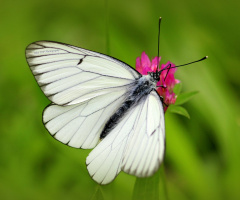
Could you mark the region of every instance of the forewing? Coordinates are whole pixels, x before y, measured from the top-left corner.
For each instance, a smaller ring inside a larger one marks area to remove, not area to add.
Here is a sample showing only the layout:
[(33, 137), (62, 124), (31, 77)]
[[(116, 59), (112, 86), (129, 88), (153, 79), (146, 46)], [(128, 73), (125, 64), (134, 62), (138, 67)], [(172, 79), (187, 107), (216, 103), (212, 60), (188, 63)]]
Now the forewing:
[(133, 84), (137, 78), (141, 76), (139, 73), (128, 65), (114, 58), (95, 52), (76, 47), (70, 45), (47, 41), (39, 41), (29, 45), (26, 50), (26, 57), (31, 70), (37, 82), (48, 99), (54, 103), (60, 105), (74, 105), (105, 94), (110, 93), (113, 91), (123, 90), (127, 91), (127, 88)]
[(63, 143), (76, 148), (90, 149), (96, 146), (97, 142), (99, 141), (100, 135), (105, 124), (110, 117), (122, 103), (125, 99), (125, 95), (124, 91), (118, 91), (96, 97), (87, 101), (83, 103), (73, 105), (65, 106), (60, 106), (55, 104), (51, 104), (44, 110), (43, 115), (43, 121), (45, 126), (51, 135), (56, 139)]
[(158, 168), (164, 157), (165, 141), (165, 129), (163, 108), (159, 97), (155, 90), (136, 106), (130, 110), (118, 124), (97, 146), (88, 156), (86, 162), (89, 173), (95, 181), (101, 184), (106, 184), (111, 182), (121, 170), (139, 177), (146, 177), (152, 175)]

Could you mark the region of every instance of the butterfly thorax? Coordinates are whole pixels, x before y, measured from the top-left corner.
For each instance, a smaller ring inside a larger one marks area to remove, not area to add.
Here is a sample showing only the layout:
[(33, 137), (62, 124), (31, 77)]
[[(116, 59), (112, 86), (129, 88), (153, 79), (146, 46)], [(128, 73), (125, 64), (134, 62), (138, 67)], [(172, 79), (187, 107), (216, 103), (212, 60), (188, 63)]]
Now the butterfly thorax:
[(148, 94), (154, 89), (156, 89), (156, 82), (151, 75), (143, 75), (143, 76), (136, 80), (130, 88), (126, 95), (126, 98), (124, 102), (110, 118), (106, 124), (100, 136), (100, 140), (107, 136), (111, 131), (119, 122), (127, 112), (128, 112), (141, 101), (144, 101)]

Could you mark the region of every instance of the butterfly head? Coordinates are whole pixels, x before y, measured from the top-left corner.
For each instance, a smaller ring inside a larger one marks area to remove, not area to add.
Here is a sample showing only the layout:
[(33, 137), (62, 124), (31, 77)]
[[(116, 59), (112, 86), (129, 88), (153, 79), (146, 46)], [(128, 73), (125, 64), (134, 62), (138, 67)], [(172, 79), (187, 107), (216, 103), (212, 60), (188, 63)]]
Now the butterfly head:
[(157, 83), (160, 79), (160, 74), (157, 70), (157, 72), (148, 72), (148, 73), (151, 77), (153, 80), (153, 81)]

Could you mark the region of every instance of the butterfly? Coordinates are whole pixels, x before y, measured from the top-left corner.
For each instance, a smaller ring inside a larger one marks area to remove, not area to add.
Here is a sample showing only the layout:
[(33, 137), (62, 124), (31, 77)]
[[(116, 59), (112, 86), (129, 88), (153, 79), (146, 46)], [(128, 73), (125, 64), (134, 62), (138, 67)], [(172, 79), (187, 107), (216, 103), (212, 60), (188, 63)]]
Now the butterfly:
[(67, 145), (75, 148), (90, 149), (94, 148), (88, 156), (86, 160), (87, 169), (93, 180), (100, 184), (109, 184), (122, 171), (138, 177), (147, 177), (153, 175), (158, 169), (164, 158), (165, 148), (165, 128), (163, 104), (159, 95), (156, 90), (160, 74), (162, 70), (143, 75), (127, 64), (117, 59), (103, 54), (62, 43), (47, 41), (39, 41), (31, 44), (26, 48), (26, 59), (35, 78), (42, 91), (51, 102), (43, 111), (43, 122), (46, 128), (55, 139)]

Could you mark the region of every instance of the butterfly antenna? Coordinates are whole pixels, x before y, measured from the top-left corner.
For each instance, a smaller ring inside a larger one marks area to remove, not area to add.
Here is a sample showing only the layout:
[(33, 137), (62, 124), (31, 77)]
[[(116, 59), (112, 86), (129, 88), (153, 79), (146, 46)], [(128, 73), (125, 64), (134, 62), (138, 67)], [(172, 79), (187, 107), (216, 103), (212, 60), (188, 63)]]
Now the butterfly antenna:
[(162, 19), (160, 16), (158, 26), (158, 55), (157, 53), (158, 57), (158, 61), (157, 63), (156, 74), (158, 72), (159, 62), (159, 53), (160, 39), (160, 29), (161, 19)]
[(202, 61), (208, 58), (208, 56), (206, 56), (202, 58), (196, 61), (195, 61), (188, 63), (184, 64), (173, 67), (170, 68), (175, 68), (179, 67), (184, 66), (195, 63)]
[[(179, 67), (184, 66), (195, 63), (202, 61), (208, 58), (208, 56), (206, 56), (200, 59), (199, 60), (184, 64), (172, 67), (171, 66), (170, 64), (168, 65), (166, 67), (159, 71), (159, 73), (160, 73), (165, 70), (167, 69), (170, 70), (171, 68), (175, 68)], [(170, 65), (170, 68), (169, 66)]]

